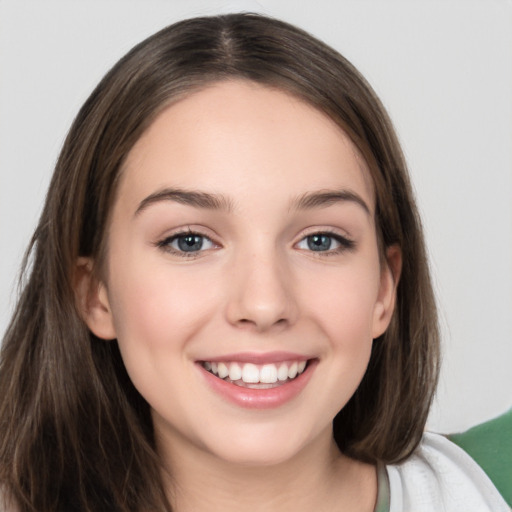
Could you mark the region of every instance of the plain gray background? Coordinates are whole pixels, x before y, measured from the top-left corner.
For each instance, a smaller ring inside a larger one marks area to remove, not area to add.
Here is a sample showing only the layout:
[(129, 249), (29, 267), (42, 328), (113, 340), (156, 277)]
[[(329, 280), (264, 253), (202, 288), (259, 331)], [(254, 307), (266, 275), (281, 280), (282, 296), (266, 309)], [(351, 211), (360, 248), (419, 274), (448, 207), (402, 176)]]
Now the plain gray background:
[(511, 0), (355, 0), (300, 2), (293, 0), (273, 0), (228, 2), (189, 0), (178, 1), (160, 0), (0, 0), (0, 333), (5, 330), (15, 296), (15, 279), (19, 264), (40, 211), (53, 166), (68, 127), (83, 101), (110, 66), (137, 42), (166, 25), (187, 16), (244, 10), (263, 12), (299, 25), (338, 49), (360, 69), (380, 95), (394, 121), (407, 156), (425, 227), (441, 315), (444, 357), (442, 378), (428, 427), (443, 432), (456, 431), (499, 414), (512, 405), (512, 6)]

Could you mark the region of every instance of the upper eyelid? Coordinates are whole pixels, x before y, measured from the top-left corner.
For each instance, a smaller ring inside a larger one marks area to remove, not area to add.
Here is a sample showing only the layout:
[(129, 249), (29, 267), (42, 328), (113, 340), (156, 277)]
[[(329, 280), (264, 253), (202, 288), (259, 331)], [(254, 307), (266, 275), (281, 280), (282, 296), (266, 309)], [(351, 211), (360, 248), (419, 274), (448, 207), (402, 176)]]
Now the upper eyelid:
[(303, 229), (296, 237), (294, 244), (309, 236), (317, 234), (324, 234), (335, 237), (340, 237), (338, 238), (354, 241), (353, 236), (345, 230), (339, 228), (329, 227), (314, 226)]
[(214, 241), (220, 237), (215, 233), (215, 232), (208, 228), (200, 226), (187, 225), (185, 226), (180, 226), (180, 227), (168, 230), (165, 233), (158, 237), (160, 241), (173, 238), (180, 236), (184, 236), (188, 234), (194, 234), (199, 235)]
[(154, 238), (153, 246), (163, 246), (181, 236), (193, 235), (197, 235), (210, 240), (213, 244), (218, 246), (221, 245), (218, 241), (219, 237), (214, 232), (212, 235), (212, 230), (202, 226), (182, 225), (182, 226), (164, 231), (162, 234)]
[(301, 237), (298, 241), (293, 244), (296, 245), (306, 239), (312, 236), (319, 235), (324, 235), (329, 237), (335, 240), (339, 243), (343, 244), (344, 243), (355, 244), (355, 241), (351, 238), (347, 236), (338, 234), (338, 233), (326, 231), (316, 231), (318, 232), (313, 232)]
[(160, 243), (171, 241), (183, 236), (192, 235), (199, 236), (210, 241), (215, 245), (221, 245), (211, 236), (206, 234), (199, 231), (192, 230), (190, 231), (179, 231), (175, 233), (165, 236), (160, 239)]

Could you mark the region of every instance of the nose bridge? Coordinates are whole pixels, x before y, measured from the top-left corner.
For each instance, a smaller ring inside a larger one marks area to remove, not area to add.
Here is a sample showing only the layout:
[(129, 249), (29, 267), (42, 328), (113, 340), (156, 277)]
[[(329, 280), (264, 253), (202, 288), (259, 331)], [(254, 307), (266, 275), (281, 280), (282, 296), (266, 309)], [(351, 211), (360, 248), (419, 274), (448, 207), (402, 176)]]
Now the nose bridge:
[(284, 251), (268, 241), (258, 244), (237, 253), (228, 286), (229, 292), (229, 301), (227, 307), (227, 314), (229, 322), (240, 326), (251, 326), (259, 331), (264, 331), (275, 325), (291, 324), (296, 320), (297, 306), (293, 292), (293, 286), (291, 274)]

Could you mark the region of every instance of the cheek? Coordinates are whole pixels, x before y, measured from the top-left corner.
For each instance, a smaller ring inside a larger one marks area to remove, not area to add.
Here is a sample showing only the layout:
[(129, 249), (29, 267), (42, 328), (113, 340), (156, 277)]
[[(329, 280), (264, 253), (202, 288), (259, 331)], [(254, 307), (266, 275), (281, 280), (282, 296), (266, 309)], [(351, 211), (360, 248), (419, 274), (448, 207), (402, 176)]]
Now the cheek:
[(317, 280), (315, 286), (311, 283), (304, 284), (303, 297), (307, 297), (307, 304), (303, 307), (309, 311), (309, 316), (314, 319), (314, 324), (321, 329), (321, 337), (328, 341), (323, 355), (326, 364), (322, 366), (322, 385), (327, 389), (334, 390), (326, 397), (328, 409), (332, 417), (345, 406), (358, 387), (366, 371), (371, 354), (373, 343), (373, 314), (378, 294), (378, 273), (374, 272), (372, 267), (358, 269), (352, 267), (349, 271), (343, 272), (338, 269), (321, 280)]
[(191, 370), (183, 362), (187, 357), (189, 342), (210, 320), (216, 308), (215, 295), (216, 286), (208, 284), (208, 277), (199, 273), (188, 272), (184, 269), (173, 270), (163, 262), (146, 265), (137, 265), (136, 261), (128, 262), (119, 265), (119, 272), (112, 268), (109, 291), (109, 297), (120, 350), (124, 364), (132, 382), (144, 398), (157, 410), (166, 410), (166, 401), (170, 400), (167, 393), (161, 391), (174, 388), (177, 382), (185, 381), (191, 377), (186, 372)]
[(328, 334), (331, 340), (342, 340), (346, 343), (353, 341), (357, 343), (365, 339), (371, 340), (374, 311), (376, 306), (379, 288), (379, 272), (375, 271), (375, 266), (354, 266), (345, 268), (335, 268), (321, 275), (317, 274), (314, 279), (303, 281), (300, 293), (303, 298), (304, 309), (310, 312)]
[(213, 280), (199, 272), (189, 272), (185, 269), (172, 269), (163, 262), (151, 265), (125, 265), (121, 273), (112, 272), (111, 286), (109, 293), (114, 322), (120, 346), (140, 349), (163, 348), (172, 349), (185, 343), (211, 314), (215, 307), (215, 286), (208, 284)]

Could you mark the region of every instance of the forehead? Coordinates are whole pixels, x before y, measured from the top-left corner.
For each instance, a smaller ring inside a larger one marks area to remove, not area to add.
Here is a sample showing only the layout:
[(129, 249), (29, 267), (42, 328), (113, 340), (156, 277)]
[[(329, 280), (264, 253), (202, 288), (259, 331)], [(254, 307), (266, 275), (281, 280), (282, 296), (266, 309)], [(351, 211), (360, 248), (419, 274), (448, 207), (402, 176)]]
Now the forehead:
[(170, 186), (225, 193), (237, 199), (247, 200), (261, 191), (271, 198), (275, 192), (299, 195), (313, 189), (350, 188), (364, 196), (373, 209), (373, 182), (363, 157), (341, 128), (326, 115), (297, 97), (281, 90), (246, 81), (225, 81), (212, 84), (199, 92), (195, 92), (166, 108), (147, 129), (131, 150), (125, 163), (118, 196), (133, 201), (158, 189)]

